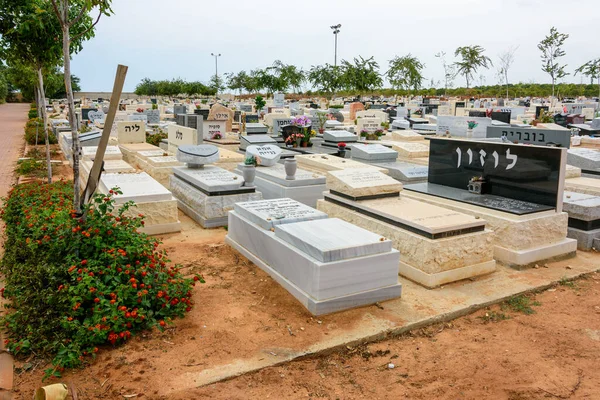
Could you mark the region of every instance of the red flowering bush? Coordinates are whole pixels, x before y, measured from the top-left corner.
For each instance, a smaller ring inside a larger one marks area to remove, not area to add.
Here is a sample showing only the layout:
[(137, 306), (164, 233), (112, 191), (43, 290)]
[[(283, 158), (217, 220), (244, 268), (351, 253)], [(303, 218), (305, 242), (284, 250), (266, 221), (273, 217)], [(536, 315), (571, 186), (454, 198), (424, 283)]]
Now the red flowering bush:
[(159, 241), (137, 231), (144, 223), (142, 215), (132, 219), (123, 215), (134, 203), (128, 203), (116, 210), (113, 197), (121, 193), (116, 188), (107, 195), (98, 195), (83, 217), (77, 218), (71, 211), (72, 184), (68, 182), (57, 182), (51, 185), (29, 184), (19, 185), (12, 190), (0, 215), (6, 223), (5, 253), (0, 263), (0, 271), (4, 274), (6, 283), (3, 295), (11, 300), (9, 313), (1, 319), (9, 335), (6, 346), (15, 356), (34, 354), (53, 357), (54, 369), (47, 370), (47, 374), (59, 375), (60, 370), (81, 365), (87, 356), (93, 356), (101, 345), (124, 343), (136, 332), (156, 326), (163, 327), (174, 317), (180, 317), (192, 308), (192, 287), (201, 277), (185, 278), (178, 270), (178, 266), (171, 266), (165, 252), (158, 249)]

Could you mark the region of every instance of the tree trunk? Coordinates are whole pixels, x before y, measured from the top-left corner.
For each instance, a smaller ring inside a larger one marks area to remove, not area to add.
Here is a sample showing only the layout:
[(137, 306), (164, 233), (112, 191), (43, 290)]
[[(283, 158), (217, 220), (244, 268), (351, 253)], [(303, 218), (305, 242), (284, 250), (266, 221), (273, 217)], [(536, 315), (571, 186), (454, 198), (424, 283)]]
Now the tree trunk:
[(37, 70), (39, 85), (39, 90), (40, 100), (42, 107), (42, 113), (43, 127), (45, 139), (46, 151), (47, 170), (48, 176), (48, 184), (52, 184), (52, 168), (50, 158), (50, 149), (48, 129), (48, 122), (46, 109), (45, 98), (44, 82), (43, 78), (42, 69), (41, 67)]
[(509, 98), (509, 88), (508, 75), (506, 70), (505, 72), (506, 88), (506, 98), (507, 102)]
[(74, 187), (73, 208), (78, 214), (80, 211), (80, 194), (79, 166), (80, 146), (76, 116), (71, 82), (70, 59), (70, 44), (69, 17), (68, 13), (69, 5), (69, 0), (62, 0), (63, 9), (61, 10), (64, 24), (62, 28), (63, 34), (63, 47), (64, 69), (64, 78), (69, 110), (69, 122), (71, 127), (72, 141), (73, 173)]

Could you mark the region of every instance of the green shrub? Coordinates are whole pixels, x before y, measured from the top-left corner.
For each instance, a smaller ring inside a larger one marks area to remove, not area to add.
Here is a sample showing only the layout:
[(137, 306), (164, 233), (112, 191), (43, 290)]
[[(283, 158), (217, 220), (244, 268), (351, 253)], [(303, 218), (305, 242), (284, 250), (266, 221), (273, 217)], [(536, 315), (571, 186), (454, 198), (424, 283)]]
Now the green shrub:
[[(43, 121), (38, 118), (32, 118), (26, 123), (25, 130), (25, 139), (28, 144), (32, 145), (36, 145), (36, 131), (37, 133), (37, 144), (41, 144), (45, 143), (45, 140), (43, 128)], [(49, 141), (50, 144), (57, 144), (58, 142), (56, 137), (50, 128), (48, 129)]]
[(168, 138), (168, 134), (163, 132), (158, 132), (160, 133), (156, 133), (152, 134), (146, 133), (146, 142), (153, 145), (158, 147), (162, 140), (162, 139), (166, 139)]
[(36, 109), (31, 109), (28, 113), (28, 117), (29, 119), (38, 118), (38, 113)]
[(179, 266), (170, 266), (165, 252), (158, 250), (159, 241), (136, 231), (144, 224), (143, 216), (129, 217), (125, 214), (133, 203), (127, 203), (115, 211), (114, 196), (121, 193), (116, 189), (107, 195), (96, 195), (84, 218), (78, 218), (71, 212), (72, 182), (61, 181), (51, 184), (22, 184), (12, 189), (0, 215), (6, 224), (5, 254), (0, 263), (0, 271), (5, 277), (5, 288), (2, 294), (11, 300), (9, 312), (1, 319), (9, 336), (5, 346), (18, 357), (32, 355), (53, 357), (54, 369), (46, 370), (46, 376), (59, 374), (64, 369), (78, 366), (98, 351), (98, 346), (125, 342), (136, 332), (156, 326), (160, 329), (174, 317), (180, 317), (191, 308), (192, 287), (201, 277), (186, 278), (178, 271)]
[[(47, 165), (46, 160), (26, 159), (18, 162), (16, 170), (15, 170), (18, 175), (40, 177), (47, 177)], [(52, 175), (56, 172), (55, 168), (52, 169)]]

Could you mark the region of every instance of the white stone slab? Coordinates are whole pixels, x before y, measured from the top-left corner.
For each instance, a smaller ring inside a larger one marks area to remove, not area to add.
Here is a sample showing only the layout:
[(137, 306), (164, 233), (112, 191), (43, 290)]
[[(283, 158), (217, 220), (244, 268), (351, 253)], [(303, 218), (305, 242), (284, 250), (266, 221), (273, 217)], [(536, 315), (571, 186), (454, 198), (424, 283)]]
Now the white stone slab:
[(172, 199), (172, 194), (167, 189), (145, 172), (137, 174), (119, 174), (113, 173), (103, 174), (100, 180), (99, 188), (101, 192), (106, 193), (115, 187), (119, 187), (123, 193), (122, 195), (116, 195), (115, 200), (116, 204), (122, 204), (128, 201), (133, 201), (137, 203), (143, 203), (163, 201), (167, 201)]
[(282, 154), (281, 148), (276, 145), (270, 144), (264, 145), (251, 145), (246, 148), (246, 154), (249, 156), (253, 156), (257, 158), (258, 164), (267, 167), (277, 164)]
[(245, 135), (240, 138), (240, 150), (246, 150), (248, 146), (253, 145), (262, 145), (271, 144), (276, 145), (277, 141), (268, 135), (260, 134), (255, 135)]
[(337, 143), (344, 142), (356, 142), (358, 137), (354, 134), (346, 131), (335, 130), (337, 131), (324, 131), (323, 135), (323, 139), (328, 142), (333, 142)]
[(182, 145), (178, 147), (176, 156), (178, 161), (189, 164), (196, 165), (204, 165), (216, 162), (220, 159), (219, 148), (213, 145)]
[(424, 135), (422, 135), (411, 130), (401, 130), (399, 131), (393, 131), (392, 134), (392, 140), (395, 141), (406, 142), (417, 141), (421, 141), (425, 140), (423, 136)]
[(353, 159), (364, 160), (364, 161), (373, 162), (379, 161), (380, 162), (392, 162), (396, 160), (399, 154), (394, 150), (388, 147), (384, 146), (380, 144), (366, 144), (359, 143), (351, 145), (351, 155)]
[(221, 168), (213, 166), (206, 166), (202, 168), (173, 167), (173, 171), (176, 176), (196, 186), (209, 193), (233, 191), (241, 188), (244, 181), (240, 176)]
[(238, 214), (258, 225), (264, 229), (269, 230), (278, 225), (286, 224), (304, 221), (309, 221), (327, 218), (327, 214), (310, 207), (299, 202), (288, 198), (277, 199), (238, 203), (235, 204), (234, 209)]
[(321, 262), (331, 262), (390, 252), (392, 248), (391, 241), (357, 226), (336, 218), (302, 222), (286, 225), (280, 225), (275, 228), (275, 236), (281, 239)]
[(315, 173), (298, 168), (296, 172), (294, 180), (287, 180), (286, 177), (285, 166), (279, 163), (269, 167), (260, 167), (256, 168), (256, 176), (272, 181), (284, 186), (289, 187), (321, 185), (326, 183), (326, 177)]
[[(107, 146), (104, 155), (103, 160), (122, 160), (122, 154), (118, 146)], [(86, 146), (81, 148), (82, 154), (82, 158), (94, 161), (98, 146)]]
[(180, 166), (182, 165), (180, 161), (174, 156), (160, 156), (156, 157), (148, 157), (148, 163), (156, 167)]
[(328, 181), (328, 186), (330, 190), (356, 198), (368, 196), (373, 196), (400, 192), (402, 189), (402, 184), (391, 177), (378, 171), (370, 169), (349, 169), (345, 170), (328, 172), (330, 178)]

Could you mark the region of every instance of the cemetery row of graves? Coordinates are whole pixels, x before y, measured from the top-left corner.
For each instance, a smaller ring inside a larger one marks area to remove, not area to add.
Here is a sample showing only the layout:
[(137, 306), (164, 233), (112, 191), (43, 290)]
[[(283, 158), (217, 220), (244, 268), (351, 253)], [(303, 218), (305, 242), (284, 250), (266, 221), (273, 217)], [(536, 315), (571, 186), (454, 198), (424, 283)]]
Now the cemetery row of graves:
[[(9, 347), (16, 355), (58, 354), (50, 375), (80, 364), (103, 345), (124, 343), (137, 332), (156, 326), (160, 329), (192, 309), (195, 283), (203, 277), (182, 271), (170, 262), (155, 237), (185, 233), (183, 215), (203, 230), (226, 227), (225, 244), (267, 273), (308, 314), (319, 316), (389, 301), (402, 302), (404, 281), (409, 280), (431, 291), (455, 281), (465, 285), (507, 267), (518, 271), (600, 247), (600, 121), (597, 101), (585, 99), (562, 103), (535, 98), (528, 100), (377, 97), (358, 102), (351, 98), (287, 100), (282, 93), (272, 99), (222, 102), (144, 98), (120, 101), (116, 111), (106, 99), (82, 99), (75, 110), (80, 150), (79, 175), (74, 177), (86, 189), (97, 165), (103, 167), (94, 197), (81, 216), (72, 217), (73, 185), (61, 181), (52, 185), (22, 184), (12, 191), (2, 216), (7, 224), (7, 251), (2, 267), (8, 281), (4, 295), (13, 300), (14, 312), (9, 314)], [(48, 101), (49, 129), (65, 164), (74, 164), (73, 139), (64, 104)], [(43, 142), (33, 134), (37, 125), (28, 124), (27, 146)], [(44, 317), (45, 329), (34, 332), (24, 329)]]

